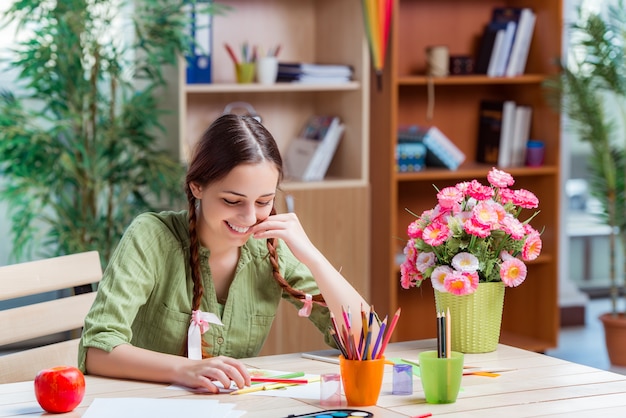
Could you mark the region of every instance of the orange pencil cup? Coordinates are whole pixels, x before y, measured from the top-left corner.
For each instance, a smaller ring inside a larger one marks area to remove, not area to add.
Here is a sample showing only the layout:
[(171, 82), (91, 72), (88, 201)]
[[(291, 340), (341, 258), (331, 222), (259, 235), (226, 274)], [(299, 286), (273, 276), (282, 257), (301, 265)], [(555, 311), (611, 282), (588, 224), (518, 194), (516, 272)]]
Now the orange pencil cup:
[(349, 406), (371, 406), (376, 405), (380, 392), (382, 384), (385, 361), (384, 357), (374, 360), (348, 360), (340, 355), (340, 369), (344, 392)]

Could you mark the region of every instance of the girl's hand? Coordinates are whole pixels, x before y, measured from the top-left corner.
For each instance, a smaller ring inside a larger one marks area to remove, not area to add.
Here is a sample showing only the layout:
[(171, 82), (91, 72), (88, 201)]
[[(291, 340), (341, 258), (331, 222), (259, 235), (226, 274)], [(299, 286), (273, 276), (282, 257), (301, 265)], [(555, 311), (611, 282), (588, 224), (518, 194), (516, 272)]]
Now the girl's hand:
[(316, 255), (318, 251), (309, 239), (295, 213), (284, 213), (270, 216), (252, 228), (253, 237), (258, 239), (277, 238), (283, 240), (298, 259), (305, 264)]
[(236, 384), (238, 388), (242, 388), (251, 384), (250, 376), (245, 365), (239, 361), (230, 357), (220, 356), (201, 360), (190, 360), (179, 370), (177, 383), (187, 387), (196, 388), (206, 388), (209, 392), (218, 393), (220, 389), (214, 382), (220, 382), (224, 388), (230, 388), (232, 381)]

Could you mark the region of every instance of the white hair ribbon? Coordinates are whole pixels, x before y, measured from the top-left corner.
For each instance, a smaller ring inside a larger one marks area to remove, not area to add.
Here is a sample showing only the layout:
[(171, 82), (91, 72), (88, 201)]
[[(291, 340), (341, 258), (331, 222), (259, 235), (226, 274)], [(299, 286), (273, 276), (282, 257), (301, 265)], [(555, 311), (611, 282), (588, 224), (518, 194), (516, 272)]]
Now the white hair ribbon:
[(310, 315), (312, 308), (312, 304), (313, 304), (312, 300), (312, 296), (310, 294), (306, 294), (305, 296), (304, 303), (302, 307), (298, 312), (299, 316), (303, 317), (307, 317)]
[(214, 313), (203, 312), (199, 310), (192, 311), (192, 315), (188, 332), (188, 358), (195, 360), (202, 360), (202, 336), (210, 327), (209, 323), (220, 325), (224, 325)]

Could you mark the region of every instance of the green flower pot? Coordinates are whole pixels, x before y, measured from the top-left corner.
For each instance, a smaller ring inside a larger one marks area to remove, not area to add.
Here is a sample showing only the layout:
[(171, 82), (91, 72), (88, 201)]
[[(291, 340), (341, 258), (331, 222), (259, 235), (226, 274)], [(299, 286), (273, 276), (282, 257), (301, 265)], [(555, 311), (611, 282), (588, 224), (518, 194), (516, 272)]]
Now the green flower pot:
[(451, 350), (466, 353), (484, 353), (494, 351), (499, 341), (504, 300), (505, 287), (503, 282), (490, 282), (488, 283), (479, 283), (477, 290), (473, 294), (461, 296), (435, 290), (435, 300), (437, 312), (445, 312), (449, 309), (451, 320)]

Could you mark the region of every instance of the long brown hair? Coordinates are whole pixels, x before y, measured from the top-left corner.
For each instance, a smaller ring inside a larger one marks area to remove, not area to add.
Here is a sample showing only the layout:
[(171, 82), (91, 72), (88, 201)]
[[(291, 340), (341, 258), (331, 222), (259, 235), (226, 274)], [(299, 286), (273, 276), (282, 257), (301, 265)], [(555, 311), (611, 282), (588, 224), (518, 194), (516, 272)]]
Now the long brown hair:
[[(186, 176), (186, 192), (188, 200), (190, 244), (190, 255), (189, 260), (193, 285), (193, 291), (192, 310), (199, 310), (204, 290), (202, 283), (199, 259), (199, 242), (197, 232), (197, 218), (196, 199), (193, 194), (191, 188), (192, 183), (206, 186), (225, 177), (236, 166), (246, 163), (260, 163), (264, 161), (270, 161), (274, 163), (279, 173), (279, 182), (283, 177), (283, 167), (281, 155), (274, 139), (270, 133), (262, 124), (252, 117), (229, 114), (225, 114), (216, 119), (204, 133), (195, 147)], [(272, 266), (273, 276), (277, 283), (294, 298), (302, 300), (306, 297), (304, 293), (291, 287), (283, 277), (279, 270), (278, 256), (276, 249), (279, 242), (275, 239), (268, 239), (267, 244), (269, 260)], [(313, 301), (321, 304), (325, 304), (322, 294), (313, 295)], [(270, 214), (277, 213), (273, 207)]]

